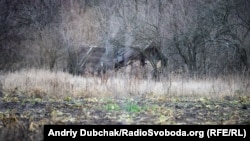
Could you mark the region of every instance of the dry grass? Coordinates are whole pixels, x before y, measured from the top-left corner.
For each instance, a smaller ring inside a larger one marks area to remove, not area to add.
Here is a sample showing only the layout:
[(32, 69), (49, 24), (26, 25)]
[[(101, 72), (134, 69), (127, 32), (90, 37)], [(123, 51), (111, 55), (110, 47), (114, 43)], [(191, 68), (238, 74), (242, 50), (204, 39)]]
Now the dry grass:
[(1, 75), (1, 82), (3, 85), (3, 89), (4, 93), (9, 94), (17, 94), (41, 98), (56, 98), (77, 97), (95, 96), (96, 97), (127, 97), (132, 95), (135, 96), (158, 95), (171, 96), (207, 96), (216, 98), (220, 97), (240, 95), (250, 95), (249, 88), (250, 80), (239, 77), (233, 77), (210, 79), (184, 79), (176, 77), (172, 77), (161, 81), (145, 80), (135, 78), (122, 75), (113, 76), (104, 81), (103, 79), (95, 77), (90, 77), (74, 76), (64, 72), (52, 72), (48, 70), (34, 69), (30, 69)]

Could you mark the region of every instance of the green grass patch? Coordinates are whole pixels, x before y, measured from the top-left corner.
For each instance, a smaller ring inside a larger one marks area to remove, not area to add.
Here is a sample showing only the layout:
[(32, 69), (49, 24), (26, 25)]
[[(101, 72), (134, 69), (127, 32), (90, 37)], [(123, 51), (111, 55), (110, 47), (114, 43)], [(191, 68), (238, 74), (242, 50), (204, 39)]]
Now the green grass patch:
[(104, 109), (110, 111), (119, 111), (120, 110), (120, 106), (117, 104), (113, 102), (108, 102), (108, 103), (104, 105)]
[(126, 102), (125, 109), (128, 113), (129, 112), (136, 113), (141, 111), (142, 109), (143, 108), (136, 103), (134, 102), (128, 102), (127, 104)]

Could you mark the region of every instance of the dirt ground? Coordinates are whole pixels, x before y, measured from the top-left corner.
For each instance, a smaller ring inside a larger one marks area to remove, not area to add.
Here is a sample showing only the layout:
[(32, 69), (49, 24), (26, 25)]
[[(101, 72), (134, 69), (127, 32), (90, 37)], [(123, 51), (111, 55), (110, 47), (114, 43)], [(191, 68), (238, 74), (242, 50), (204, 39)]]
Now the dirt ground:
[(43, 140), (43, 125), (48, 124), (78, 124), (82, 125), (91, 124), (97, 125), (102, 124), (106, 125), (117, 124), (142, 124), (157, 125), (161, 124), (170, 125), (183, 125), (188, 124), (194, 125), (201, 124), (205, 125), (209, 124), (250, 124), (250, 102), (249, 97), (227, 97), (220, 99), (212, 99), (200, 97), (199, 98), (189, 97), (141, 97), (119, 98), (101, 98), (89, 97), (75, 98), (69, 97), (63, 100), (57, 99), (32, 98), (15, 95), (1, 97), (0, 102), (0, 140), (5, 141), (13, 140), (26, 141), (32, 141)]

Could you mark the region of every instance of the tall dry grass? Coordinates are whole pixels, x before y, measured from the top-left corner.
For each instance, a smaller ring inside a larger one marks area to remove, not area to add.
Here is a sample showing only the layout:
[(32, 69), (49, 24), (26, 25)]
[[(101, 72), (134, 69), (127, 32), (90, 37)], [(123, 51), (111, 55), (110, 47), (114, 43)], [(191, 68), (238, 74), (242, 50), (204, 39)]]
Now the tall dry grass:
[(229, 96), (245, 95), (250, 96), (249, 86), (250, 80), (240, 77), (232, 76), (224, 78), (190, 79), (172, 76), (160, 81), (155, 81), (148, 79), (138, 79), (138, 78), (125, 75), (118, 75), (111, 76), (105, 80), (98, 77), (92, 77), (74, 76), (68, 73), (59, 71), (55, 72), (39, 69), (29, 69), (15, 72), (7, 73), (0, 75), (3, 90), (5, 94), (15, 94), (33, 97), (48, 98), (63, 98), (71, 96), (72, 97), (92, 97), (90, 96), (99, 97), (128, 97), (132, 96), (143, 97), (150, 95), (173, 96), (203, 96), (215, 98)]

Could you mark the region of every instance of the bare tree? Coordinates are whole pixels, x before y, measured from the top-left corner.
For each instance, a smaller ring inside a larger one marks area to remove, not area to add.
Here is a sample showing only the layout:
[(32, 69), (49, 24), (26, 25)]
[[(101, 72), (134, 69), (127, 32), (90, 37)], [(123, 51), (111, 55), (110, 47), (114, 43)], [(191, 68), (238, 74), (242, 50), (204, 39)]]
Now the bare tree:
[[(32, 2), (28, 0), (14, 1), (1, 0), (0, 25), (1, 23), (0, 32), (0, 63), (1, 69), (15, 66), (28, 67), (45, 67), (51, 69), (65, 69), (74, 74), (80, 74), (83, 69), (92, 68), (99, 71), (122, 69), (124, 66), (132, 64), (133, 60), (139, 60), (143, 66), (147, 62), (152, 68), (152, 74), (155, 78), (159, 78), (161, 74), (166, 74), (184, 67), (191, 76), (201, 76), (247, 72), (249, 69), (250, 40), (249, 42), (249, 2), (246, 0), (217, 0), (213, 1), (205, 0), (180, 0), (176, 1), (164, 0), (132, 0), (128, 1), (120, 0), (91, 0), (63, 1), (36, 0)], [(87, 67), (89, 60), (94, 60), (96, 66)], [(96, 54), (98, 59), (92, 59), (91, 53)], [(91, 46), (96, 46), (95, 50), (90, 50)], [(160, 61), (162, 65), (157, 65)]]

